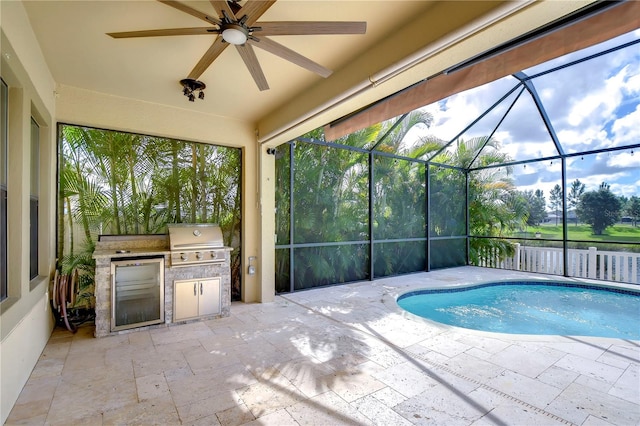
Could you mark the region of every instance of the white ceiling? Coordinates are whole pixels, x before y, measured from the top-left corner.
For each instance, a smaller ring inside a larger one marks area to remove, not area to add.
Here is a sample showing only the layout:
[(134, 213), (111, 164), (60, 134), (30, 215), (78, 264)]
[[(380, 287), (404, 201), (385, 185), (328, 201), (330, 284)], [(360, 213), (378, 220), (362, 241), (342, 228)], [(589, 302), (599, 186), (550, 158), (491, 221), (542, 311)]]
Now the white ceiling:
[[(49, 67), (57, 83), (104, 93), (193, 110), (215, 115), (256, 122), (273, 110), (304, 93), (306, 89), (323, 78), (260, 49), (254, 49), (270, 87), (268, 91), (259, 91), (236, 50), (228, 47), (198, 79), (207, 84), (206, 98), (189, 104), (178, 81), (186, 77), (217, 36), (203, 35), (116, 39), (106, 36), (107, 32), (206, 26), (201, 20), (157, 1), (92, 1), (25, 1), (24, 5)], [(367, 21), (367, 30), (365, 35), (349, 35), (273, 36), (274, 40), (334, 71), (380, 42), (394, 29), (430, 7), (431, 1), (369, 1), (357, 0), (345, 1), (279, 0), (257, 21)], [(213, 16), (215, 12), (209, 1), (183, 1), (193, 8)]]

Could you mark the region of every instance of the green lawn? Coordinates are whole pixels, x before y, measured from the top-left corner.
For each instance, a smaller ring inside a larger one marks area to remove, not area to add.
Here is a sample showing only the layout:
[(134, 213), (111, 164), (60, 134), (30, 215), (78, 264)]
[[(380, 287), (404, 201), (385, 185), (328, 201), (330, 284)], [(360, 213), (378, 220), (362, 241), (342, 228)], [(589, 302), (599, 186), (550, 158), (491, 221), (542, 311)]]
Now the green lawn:
[[(587, 240), (601, 242), (627, 242), (640, 244), (640, 227), (634, 227), (629, 224), (611, 226), (606, 229), (602, 235), (593, 235), (590, 225), (581, 225), (568, 224), (568, 238), (571, 240)], [(518, 237), (533, 238), (536, 232), (541, 232), (541, 238), (548, 239), (562, 239), (562, 226), (553, 224), (546, 224), (538, 226), (528, 226), (526, 232), (516, 232), (514, 236)]]

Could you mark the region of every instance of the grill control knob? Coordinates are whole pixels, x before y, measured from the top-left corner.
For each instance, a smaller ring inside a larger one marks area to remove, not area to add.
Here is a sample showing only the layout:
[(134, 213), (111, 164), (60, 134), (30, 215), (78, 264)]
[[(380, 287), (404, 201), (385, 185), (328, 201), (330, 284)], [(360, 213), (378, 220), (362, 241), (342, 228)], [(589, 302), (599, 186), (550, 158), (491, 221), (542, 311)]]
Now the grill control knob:
[(200, 260), (204, 257), (203, 256), (201, 252), (196, 252), (196, 254), (195, 254), (197, 259)]
[(217, 257), (217, 252), (213, 251), (211, 253), (211, 257), (212, 259), (216, 259)]
[(188, 255), (186, 253), (182, 253), (180, 254), (180, 258), (182, 261), (186, 261), (188, 259)]

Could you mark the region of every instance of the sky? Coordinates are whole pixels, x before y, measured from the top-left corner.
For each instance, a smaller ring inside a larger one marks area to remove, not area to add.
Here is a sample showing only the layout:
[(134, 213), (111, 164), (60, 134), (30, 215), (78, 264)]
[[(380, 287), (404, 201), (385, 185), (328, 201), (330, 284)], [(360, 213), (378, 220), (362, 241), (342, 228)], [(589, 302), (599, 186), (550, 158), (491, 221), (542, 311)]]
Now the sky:
[[(640, 147), (628, 148), (640, 144), (640, 43), (628, 47), (533, 79), (533, 84), (542, 102), (564, 152), (570, 154), (615, 147), (627, 147), (621, 151), (579, 156), (567, 158), (567, 186), (577, 179), (584, 183), (587, 191), (596, 190), (605, 181), (614, 193), (628, 197), (640, 195)], [(501, 144), (502, 149), (517, 161), (549, 157), (559, 154), (528, 91), (516, 90), (495, 109), (463, 134), (462, 139), (491, 135), (506, 110), (511, 109), (493, 135)], [(471, 122), (519, 83), (512, 75), (480, 87), (463, 92), (423, 108), (433, 115), (434, 121), (430, 128), (419, 127), (411, 131), (404, 142), (411, 143), (420, 137), (435, 136), (444, 140), (452, 140), (467, 128)], [(514, 166), (514, 180), (520, 190), (543, 190), (548, 201), (550, 189), (561, 182), (560, 159)], [(523, 71), (529, 76), (615, 46), (640, 39), (640, 29), (606, 42), (533, 67)]]

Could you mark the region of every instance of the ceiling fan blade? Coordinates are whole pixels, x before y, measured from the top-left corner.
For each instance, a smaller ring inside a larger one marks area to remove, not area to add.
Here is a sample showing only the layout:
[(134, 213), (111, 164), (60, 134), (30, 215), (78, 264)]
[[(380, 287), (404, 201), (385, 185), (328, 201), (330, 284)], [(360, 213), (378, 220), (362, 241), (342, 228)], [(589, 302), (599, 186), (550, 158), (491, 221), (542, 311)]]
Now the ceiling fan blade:
[(292, 35), (351, 34), (366, 34), (366, 22), (353, 21), (347, 22), (317, 21), (298, 21), (296, 22), (259, 22), (260, 31), (255, 34), (259, 36)]
[(224, 16), (222, 11), (226, 12), (227, 16), (235, 20), (235, 15), (229, 4), (226, 0), (209, 0), (215, 10), (219, 18), (222, 20)]
[(247, 42), (254, 46), (262, 49), (315, 73), (325, 78), (332, 74), (332, 71), (303, 56), (292, 50), (276, 42), (265, 37), (261, 37), (258, 42), (250, 39)]
[(108, 33), (106, 34), (114, 38), (152, 37), (161, 36), (193, 35), (206, 35), (217, 34), (221, 31), (213, 27), (198, 27), (194, 28), (183, 28), (161, 29), (152, 30), (132, 31)]
[(244, 45), (236, 45), (236, 48), (248, 69), (260, 91), (268, 90), (269, 86), (253, 49), (248, 43)]
[(193, 79), (197, 80), (200, 76), (213, 62), (224, 50), (229, 44), (223, 41), (223, 37), (218, 37), (215, 41), (203, 56), (190, 73), (187, 78)]
[(236, 15), (236, 19), (242, 19), (242, 17), (246, 15), (248, 18), (245, 23), (248, 27), (252, 25), (274, 4), (276, 0), (270, 0), (266, 1), (260, 0), (247, 0), (245, 4)]
[(157, 0), (160, 2), (167, 5), (175, 8), (181, 11), (191, 15), (204, 21), (210, 23), (220, 23), (217, 19), (210, 16), (191, 7), (177, 1), (169, 0)]

